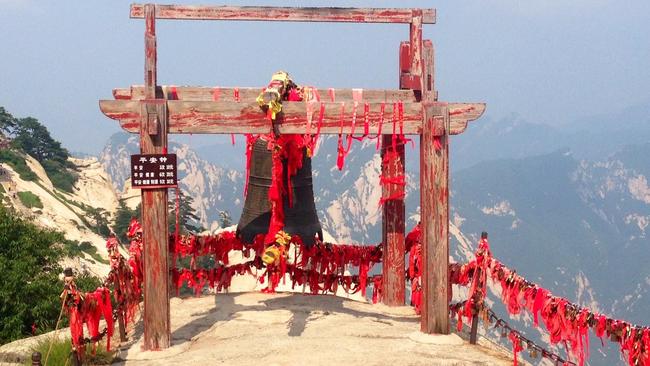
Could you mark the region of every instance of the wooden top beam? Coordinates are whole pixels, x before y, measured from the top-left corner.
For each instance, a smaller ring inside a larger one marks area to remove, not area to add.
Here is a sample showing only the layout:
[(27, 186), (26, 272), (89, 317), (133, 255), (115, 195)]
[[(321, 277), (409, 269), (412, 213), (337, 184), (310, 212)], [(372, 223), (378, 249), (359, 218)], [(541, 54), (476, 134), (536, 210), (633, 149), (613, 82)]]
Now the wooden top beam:
[[(213, 134), (218, 133), (242, 133), (263, 134), (271, 132), (271, 126), (264, 113), (255, 102), (245, 103), (222, 101), (194, 101), (168, 100), (169, 133)], [(441, 109), (436, 107), (444, 104), (450, 108), (450, 134), (454, 135), (464, 132), (468, 122), (479, 117), (485, 109), (485, 103), (436, 103), (432, 106), (419, 103), (403, 103), (403, 117), (401, 125), (402, 133), (409, 135), (422, 133), (423, 108), (431, 108), (435, 111)], [(352, 133), (354, 120), (354, 134), (364, 133), (364, 103), (358, 103), (355, 117), (353, 102), (328, 102), (323, 104), (324, 110), (320, 133), (325, 134)], [(277, 129), (281, 134), (297, 134), (316, 133), (320, 112), (320, 103), (313, 103), (309, 109), (306, 102), (283, 102), (283, 111), (276, 123)], [(99, 107), (105, 115), (118, 121), (123, 129), (131, 133), (138, 133), (141, 120), (141, 100), (102, 100)], [(393, 122), (393, 104), (386, 103), (381, 124), (381, 103), (368, 103), (368, 131), (370, 135), (393, 133), (393, 123), (396, 132), (400, 132), (400, 120)], [(340, 118), (343, 105), (343, 119)], [(309, 126), (308, 116), (312, 118)]]
[[(235, 88), (229, 87), (205, 87), (183, 86), (160, 86), (158, 91), (163, 93), (161, 98), (171, 100), (202, 101), (232, 101), (251, 102), (255, 100), (264, 88), (260, 87), (256, 88), (250, 87)], [(416, 100), (413, 90), (393, 90), (371, 89), (322, 89), (316, 89), (320, 97), (320, 101), (332, 101), (332, 96), (335, 102), (348, 102), (354, 100), (353, 94), (359, 94), (362, 101), (373, 102), (395, 102), (399, 101), (408, 102), (415, 102)], [(141, 85), (135, 85), (128, 88), (117, 88), (113, 90), (113, 95), (116, 100), (140, 100), (145, 99), (145, 88)]]
[[(155, 5), (155, 15), (157, 19), (204, 20), (268, 21), (317, 22), (379, 23), (411, 23), (413, 16), (413, 11), (420, 9), (400, 8), (345, 8), (323, 7), (269, 7), (247, 6), (201, 6), (179, 5)], [(436, 9), (421, 9), (423, 16), (422, 20), (423, 24), (434, 24), (436, 20)], [(144, 18), (144, 4), (132, 4), (130, 10), (130, 18)]]

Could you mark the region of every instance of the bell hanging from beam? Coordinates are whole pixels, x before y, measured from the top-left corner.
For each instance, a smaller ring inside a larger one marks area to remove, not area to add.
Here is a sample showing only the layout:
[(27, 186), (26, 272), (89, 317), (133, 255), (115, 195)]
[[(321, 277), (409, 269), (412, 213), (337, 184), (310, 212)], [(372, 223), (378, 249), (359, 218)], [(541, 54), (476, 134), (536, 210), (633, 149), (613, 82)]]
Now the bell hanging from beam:
[[(237, 236), (246, 243), (252, 243), (256, 236), (260, 234), (268, 234), (272, 215), (269, 193), (272, 183), (273, 155), (269, 148), (269, 143), (262, 138), (258, 138), (253, 145), (251, 154), (247, 190), (244, 207), (237, 228)], [(284, 226), (282, 230), (291, 235), (299, 235), (305, 245), (310, 246), (314, 244), (316, 235), (322, 241), (322, 230), (315, 207), (312, 178), (311, 159), (303, 150), (302, 157), (302, 166), (293, 176), (289, 177), (286, 160), (282, 165), (282, 176), (284, 180), (290, 179), (291, 192), (288, 191), (289, 184), (285, 184), (286, 193), (283, 197)], [(290, 206), (287, 195), (292, 195)]]

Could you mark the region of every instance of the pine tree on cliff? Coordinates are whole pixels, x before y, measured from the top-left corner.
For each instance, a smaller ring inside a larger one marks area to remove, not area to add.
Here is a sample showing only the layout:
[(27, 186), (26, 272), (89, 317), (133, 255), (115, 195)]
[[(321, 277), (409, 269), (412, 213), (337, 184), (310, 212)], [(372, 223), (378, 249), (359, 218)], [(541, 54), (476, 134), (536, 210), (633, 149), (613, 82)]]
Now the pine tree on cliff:
[[(196, 215), (196, 211), (193, 207), (194, 201), (192, 197), (179, 190), (180, 191), (179, 200), (179, 228), (181, 234), (192, 233), (196, 233), (204, 230), (200, 223), (200, 218)], [(176, 217), (176, 203), (175, 190), (170, 190), (168, 205), (169, 217), (168, 221), (169, 223), (169, 233), (175, 233)]]

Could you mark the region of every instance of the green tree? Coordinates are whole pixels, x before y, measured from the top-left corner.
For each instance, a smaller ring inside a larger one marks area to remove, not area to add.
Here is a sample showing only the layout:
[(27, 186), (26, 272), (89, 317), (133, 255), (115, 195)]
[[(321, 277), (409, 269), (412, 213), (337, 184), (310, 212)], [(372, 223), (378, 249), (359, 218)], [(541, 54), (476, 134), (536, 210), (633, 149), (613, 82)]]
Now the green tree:
[(6, 136), (12, 138), (11, 145), (14, 149), (19, 150), (33, 157), (40, 162), (54, 186), (64, 191), (71, 192), (78, 178), (76, 171), (76, 167), (68, 160), (69, 154), (67, 150), (61, 146), (60, 142), (53, 139), (46, 127), (40, 123), (37, 119), (30, 117), (17, 119), (7, 112), (4, 108), (0, 107), (0, 132)]
[(61, 303), (59, 298), (63, 285), (58, 276), (62, 270), (58, 263), (63, 254), (61, 246), (55, 244), (60, 243), (64, 240), (62, 233), (41, 229), (32, 224), (25, 221), (14, 212), (0, 206), (0, 269), (3, 279), (0, 283), (0, 337), (0, 343), (5, 343), (22, 337), (30, 333), (32, 324), (36, 324), (41, 327), (52, 329), (59, 313)]
[(219, 218), (222, 229), (228, 227), (232, 225), (232, 219), (230, 214), (229, 211), (225, 210), (227, 211), (219, 211)]
[(114, 224), (112, 228), (117, 237), (120, 242), (124, 244), (128, 243), (128, 239), (126, 235), (128, 228), (132, 218), (140, 219), (141, 213), (141, 208), (140, 204), (133, 210), (126, 206), (125, 202), (121, 200), (119, 202), (118, 208), (116, 212)]
[(4, 107), (0, 107), (0, 134), (7, 136), (11, 135), (16, 127), (16, 121), (14, 117), (6, 111)]
[[(196, 211), (193, 207), (193, 198), (190, 196), (185, 194), (179, 188), (178, 192), (182, 192), (179, 195), (179, 227), (181, 234), (190, 233), (196, 233), (204, 230), (200, 223), (200, 218), (196, 215)], [(169, 213), (168, 217), (169, 227), (169, 233), (175, 233), (176, 217), (176, 197), (174, 191), (170, 191), (168, 205), (168, 209)]]
[(31, 117), (18, 119), (14, 131), (13, 145), (19, 148), (39, 161), (55, 187), (71, 193), (79, 175), (74, 171), (75, 167), (68, 159), (69, 155), (67, 150), (61, 147), (61, 143), (53, 139), (46, 127), (42, 125), (39, 121)]
[(37, 119), (30, 117), (18, 119), (14, 131), (13, 145), (21, 149), (26, 153), (32, 156), (40, 162), (50, 160), (65, 164), (69, 155), (67, 151), (61, 147), (60, 143), (52, 138), (46, 127), (39, 123)]
[(90, 228), (94, 232), (103, 237), (108, 237), (111, 233), (109, 226), (108, 218), (108, 214), (105, 210), (101, 208), (87, 207), (86, 212), (94, 225)]

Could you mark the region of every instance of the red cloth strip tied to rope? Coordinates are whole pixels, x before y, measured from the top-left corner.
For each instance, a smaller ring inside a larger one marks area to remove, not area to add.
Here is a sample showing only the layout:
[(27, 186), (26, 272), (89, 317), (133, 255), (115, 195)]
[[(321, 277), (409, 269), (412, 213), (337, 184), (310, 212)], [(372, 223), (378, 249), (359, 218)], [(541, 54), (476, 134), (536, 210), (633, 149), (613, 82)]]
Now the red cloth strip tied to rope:
[(508, 336), (508, 337), (512, 344), (514, 357), (513, 364), (514, 366), (518, 366), (518, 353), (522, 351), (523, 349), (522, 344), (521, 346), (521, 341), (514, 331), (511, 331)]
[[(296, 285), (310, 284), (311, 293), (335, 293), (339, 285), (348, 293), (365, 292), (367, 285), (371, 284), (373, 301), (381, 301), (381, 276), (369, 277), (368, 273), (376, 263), (382, 263), (382, 245), (374, 246), (350, 245), (342, 244), (334, 245), (317, 241), (312, 247), (306, 247), (298, 236), (294, 236), (290, 239), (293, 246), (293, 263), (288, 262), (284, 256), (280, 256), (281, 260), (267, 267), (265, 272), (257, 278), (260, 283), (267, 283), (266, 292), (274, 292), (278, 284), (288, 275), (294, 289)], [(174, 235), (170, 236), (170, 241), (175, 243), (169, 247), (181, 257), (211, 255), (219, 266), (213, 269), (195, 270), (172, 269), (173, 282), (179, 287), (185, 283), (194, 289), (195, 293), (199, 294), (205, 285), (218, 291), (229, 287), (231, 279), (234, 275), (247, 273), (253, 275), (252, 268), (263, 269), (261, 258), (266, 247), (264, 243), (264, 235), (258, 235), (252, 244), (243, 243), (231, 232), (226, 231), (214, 236), (183, 236), (176, 242)], [(407, 277), (412, 283), (411, 303), (419, 314), (421, 298), (421, 256), (420, 239), (422, 235), (418, 224), (406, 237), (406, 252), (410, 253)], [(453, 283), (468, 284), (470, 276), (474, 269), (471, 265), (455, 266), (450, 277)], [(228, 264), (228, 254), (233, 250), (241, 252), (246, 259), (253, 254), (255, 258), (245, 263), (233, 266)], [(359, 275), (344, 275), (348, 266), (359, 267)], [(208, 279), (201, 284), (200, 277)]]

